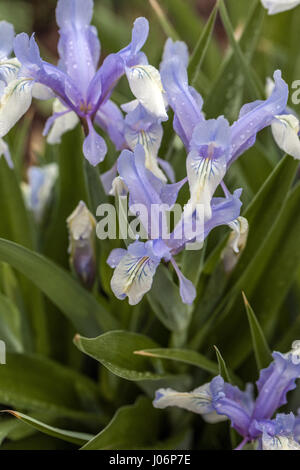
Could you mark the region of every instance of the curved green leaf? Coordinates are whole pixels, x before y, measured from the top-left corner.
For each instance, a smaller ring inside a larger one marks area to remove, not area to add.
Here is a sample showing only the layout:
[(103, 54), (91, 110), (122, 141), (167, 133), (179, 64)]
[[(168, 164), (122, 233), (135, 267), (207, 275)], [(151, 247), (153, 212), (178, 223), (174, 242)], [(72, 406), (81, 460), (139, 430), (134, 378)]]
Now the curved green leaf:
[(3, 412), (6, 412), (37, 430), (53, 437), (61, 439), (67, 442), (73, 443), (81, 446), (94, 437), (93, 435), (61, 429), (45, 424), (38, 420), (17, 411), (9, 410), (3, 410)]
[(7, 240), (0, 239), (0, 260), (9, 264), (15, 268), (27, 277), (40, 289), (46, 294), (49, 298), (69, 319), (74, 325), (77, 330), (87, 335), (93, 335), (99, 331), (100, 327), (104, 330), (115, 328), (117, 324), (116, 320), (112, 317), (103, 306), (64, 270), (51, 261), (41, 255), (31, 251), (21, 246)]
[(109, 370), (116, 375), (125, 379), (134, 381), (145, 380), (157, 380), (165, 377), (167, 374), (155, 370), (152, 363), (149, 359), (134, 354), (135, 351), (150, 348), (157, 347), (156, 343), (148, 337), (139, 334), (122, 331), (111, 331), (93, 339), (89, 338), (84, 338), (77, 335), (74, 339), (75, 345), (84, 353), (92, 357), (98, 361)]
[[(45, 411), (74, 419), (103, 422), (106, 418), (100, 408), (99, 395), (98, 389), (95, 383), (86, 377), (74, 371), (51, 360), (37, 356), (13, 353), (8, 353), (6, 359), (6, 365), (0, 366), (0, 403), (17, 408), (38, 411)], [(98, 407), (97, 411), (88, 411), (82, 406), (84, 395), (92, 396), (94, 405)]]
[(269, 348), (263, 332), (261, 327), (244, 293), (243, 294), (243, 298), (248, 319), (251, 333), (253, 347), (255, 355), (258, 371), (268, 366), (272, 360), (271, 352)]
[(155, 442), (155, 439), (158, 432), (159, 419), (159, 411), (154, 409), (150, 400), (142, 396), (137, 400), (135, 404), (122, 407), (118, 410), (107, 427), (90, 441), (82, 447), (82, 450), (108, 450), (115, 449), (119, 450), (140, 449)]

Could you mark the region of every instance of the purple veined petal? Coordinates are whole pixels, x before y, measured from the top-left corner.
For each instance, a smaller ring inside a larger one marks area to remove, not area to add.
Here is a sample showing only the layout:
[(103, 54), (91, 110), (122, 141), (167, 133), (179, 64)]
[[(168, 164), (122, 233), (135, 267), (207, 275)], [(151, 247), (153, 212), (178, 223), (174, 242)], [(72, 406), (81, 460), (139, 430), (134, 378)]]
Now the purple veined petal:
[(88, 91), (88, 101), (94, 103), (94, 112), (97, 112), (100, 106), (104, 104), (110, 97), (112, 92), (118, 81), (122, 76), (125, 72), (124, 62), (121, 57), (116, 54), (109, 54), (104, 60), (102, 65), (95, 75), (90, 83)]
[(196, 291), (195, 287), (192, 282), (185, 277), (180, 270), (178, 266), (173, 258), (171, 258), (171, 262), (173, 266), (178, 277), (179, 283), (180, 293), (183, 303), (190, 305), (192, 304), (196, 297)]
[(253, 406), (253, 401), (248, 389), (244, 392), (233, 386), (224, 382), (224, 380), (218, 375), (211, 383), (211, 391), (213, 398), (213, 407), (218, 414), (225, 415), (230, 419), (232, 427), (244, 437), (248, 437), (249, 433), (249, 428), (251, 420), (251, 409)]
[(11, 54), (13, 49), (13, 45), (15, 34), (15, 33), (13, 25), (5, 21), (0, 21), (0, 60), (2, 60), (8, 58)]
[[(129, 201), (130, 207), (133, 205), (142, 205), (144, 209), (140, 214), (139, 217), (143, 226), (147, 232), (150, 238), (158, 238), (163, 233), (168, 233), (165, 227), (166, 223), (164, 215), (160, 210), (162, 203), (158, 190), (161, 186), (161, 181), (154, 176), (145, 166), (145, 153), (142, 145), (137, 145), (134, 152), (123, 150), (118, 160), (118, 171), (125, 183), (129, 191), (130, 197)], [(157, 182), (158, 186), (154, 185), (153, 182)]]
[(83, 145), (83, 152), (85, 157), (89, 162), (93, 166), (95, 166), (102, 162), (107, 152), (107, 147), (105, 142), (103, 138), (96, 132), (89, 118), (87, 120), (89, 132), (88, 136), (85, 139)]
[(187, 68), (189, 60), (189, 54), (187, 44), (182, 41), (174, 41), (170, 38), (169, 37), (166, 41), (164, 48), (163, 54), (162, 63), (167, 61), (175, 56), (179, 58), (184, 67)]
[[(193, 87), (191, 86), (189, 86), (189, 89), (190, 93), (194, 99), (197, 104), (198, 108), (201, 110), (202, 110), (203, 104), (203, 99), (199, 92)], [(202, 111), (201, 114), (203, 119), (204, 119), (204, 115)]]
[(147, 39), (149, 32), (149, 23), (147, 19), (143, 17), (140, 17), (135, 20), (132, 31), (132, 38), (130, 48), (131, 48), (131, 52), (134, 56), (135, 55), (139, 52), (144, 45)]
[(112, 268), (116, 268), (121, 261), (123, 257), (127, 254), (127, 250), (122, 248), (117, 248), (112, 250), (108, 258), (107, 259), (107, 264)]
[(171, 183), (175, 183), (175, 173), (173, 168), (169, 162), (160, 158), (158, 158), (158, 163), (159, 165), (162, 169), (165, 174), (168, 178)]
[(31, 80), (20, 78), (11, 81), (3, 90), (3, 92), (0, 98), (0, 137), (5, 136), (21, 117), (26, 113), (30, 106), (32, 101), (32, 89), (34, 82)]
[[(20, 75), (24, 76), (50, 88), (58, 97), (74, 110), (75, 105), (79, 103), (79, 99), (77, 87), (65, 73), (56, 67), (42, 60), (40, 56), (39, 50), (33, 35), (30, 39), (27, 34), (23, 33), (16, 36), (14, 43), (14, 48), (17, 59), (19, 60), (22, 66)], [(71, 94), (65, 91), (73, 89), (72, 97), (75, 99), (70, 99)]]
[(288, 87), (284, 80), (281, 77), (281, 71), (277, 70), (274, 74), (275, 87), (270, 97), (264, 101), (257, 101), (244, 105), (241, 110), (239, 118), (231, 127), (231, 142), (232, 146), (230, 155), (228, 165), (232, 164), (238, 157), (255, 143), (257, 133), (272, 123), (276, 115), (280, 115), (286, 108), (288, 96)]
[(56, 12), (57, 22), (60, 28), (59, 32), (60, 36), (58, 47), (60, 58), (60, 65), (76, 82), (84, 97), (87, 98), (87, 92), (90, 82), (95, 74), (100, 55), (100, 45), (95, 28), (90, 25), (93, 13), (93, 0), (59, 0), (57, 6)]
[(284, 355), (278, 352), (274, 352), (272, 355), (275, 360), (265, 369), (261, 370), (259, 380), (257, 381), (257, 385), (259, 393), (257, 398), (255, 407), (252, 418), (258, 420), (271, 418), (274, 412), (281, 406), (287, 402), (286, 396), (289, 391), (293, 390), (296, 387), (295, 380), (300, 377), (300, 362), (294, 360), (294, 356), (292, 352)]
[[(113, 90), (120, 78), (124, 75), (126, 66), (131, 67), (135, 65), (143, 65), (148, 63), (146, 56), (138, 50), (143, 46), (148, 34), (148, 21), (144, 18), (138, 18), (134, 24), (131, 43), (126, 47), (116, 53), (111, 54), (106, 57), (102, 65), (92, 80), (89, 87), (88, 94), (89, 100), (96, 104), (94, 104), (94, 112), (97, 112), (98, 108), (109, 99)], [(99, 82), (101, 85), (101, 95), (99, 92)], [(98, 96), (97, 100), (93, 99), (94, 96)]]
[(298, 443), (300, 443), (300, 411), (298, 408), (298, 413), (295, 417), (294, 429), (293, 430), (295, 438)]
[(187, 181), (187, 178), (185, 178), (180, 181), (176, 183), (166, 184), (163, 185), (160, 192), (160, 196), (163, 203), (168, 205), (171, 209), (176, 202), (178, 197), (178, 194), (181, 189)]
[(300, 450), (300, 445), (297, 441), (294, 431), (295, 427), (295, 417), (292, 412), (289, 414), (277, 414), (275, 420), (270, 420), (256, 421), (253, 423), (257, 430), (262, 432), (261, 442), (261, 446), (262, 450)]
[(162, 126), (154, 116), (149, 114), (139, 103), (133, 110), (128, 113), (125, 119), (124, 134), (128, 147), (133, 151), (138, 143), (143, 146), (145, 153), (145, 165), (155, 176), (165, 182), (167, 181), (166, 177), (158, 165), (157, 155), (158, 153), (162, 138), (163, 132)]
[(14, 167), (9, 148), (7, 143), (1, 138), (0, 139), (0, 157), (4, 156), (5, 159), (9, 168), (13, 169)]
[(204, 216), (206, 220), (210, 219), (212, 214), (211, 204), (211, 200), (216, 189), (223, 179), (225, 175), (227, 166), (227, 157), (230, 150), (230, 130), (228, 121), (222, 116), (217, 119), (213, 119), (201, 122), (195, 127), (190, 144), (190, 152), (186, 161), (188, 178), (190, 190), (190, 198), (189, 202), (194, 209), (198, 205), (202, 205), (204, 210)]
[(126, 253), (121, 259), (114, 272), (111, 282), (111, 288), (117, 298), (122, 300), (128, 297), (129, 303), (131, 305), (135, 305), (140, 302), (145, 293), (147, 293), (151, 288), (153, 280), (153, 277), (160, 262), (160, 259), (156, 256), (151, 254), (150, 242), (144, 243), (137, 241), (127, 247), (129, 248)]
[(190, 91), (186, 67), (183, 64), (178, 57), (174, 56), (172, 58), (162, 62), (160, 68), (162, 83), (167, 96), (168, 102), (175, 114), (174, 128), (182, 140), (187, 149), (189, 147), (189, 143), (191, 139), (193, 131), (196, 125), (203, 120), (203, 117), (201, 111), (198, 106), (198, 102), (196, 102)]
[(95, 117), (96, 124), (100, 126), (105, 132), (107, 132), (111, 140), (114, 144), (117, 150), (121, 150), (127, 147), (126, 141), (124, 137), (124, 118), (122, 113), (117, 105), (110, 100), (101, 105)]
[[(171, 235), (168, 245), (171, 246), (173, 254), (177, 254), (184, 248), (187, 243), (192, 243), (196, 241), (200, 243), (203, 242), (210, 232), (212, 230), (216, 227), (222, 225), (227, 225), (239, 217), (242, 204), (240, 200), (242, 189), (238, 189), (232, 194), (225, 198), (213, 198), (211, 206), (212, 208), (212, 217), (203, 224), (199, 223), (199, 229), (204, 230), (201, 233), (197, 231), (196, 218), (196, 210), (193, 215), (186, 218), (184, 213)], [(195, 234), (191, 237), (187, 236), (187, 234)]]
[(28, 70), (30, 72), (37, 72), (43, 68), (43, 64), (38, 47), (33, 34), (30, 38), (26, 33), (21, 33), (16, 36), (14, 42), (14, 51), (17, 58), (22, 65), (24, 70)]

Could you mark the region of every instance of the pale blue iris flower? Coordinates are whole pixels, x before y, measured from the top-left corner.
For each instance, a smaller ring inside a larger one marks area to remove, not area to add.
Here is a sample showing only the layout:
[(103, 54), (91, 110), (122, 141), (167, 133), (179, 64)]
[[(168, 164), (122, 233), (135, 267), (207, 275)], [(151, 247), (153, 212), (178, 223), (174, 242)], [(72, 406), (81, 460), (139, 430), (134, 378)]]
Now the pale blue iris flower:
[[(169, 406), (177, 406), (202, 415), (205, 420), (216, 421), (215, 414), (225, 419), (229, 419), (233, 428), (244, 438), (238, 449), (242, 448), (247, 442), (257, 442), (259, 450), (300, 450), (299, 418), (290, 413), (290, 415), (278, 414), (272, 419), (277, 410), (283, 405), (287, 403), (287, 393), (296, 388), (296, 381), (300, 376), (299, 342), (295, 342), (291, 351), (286, 354), (282, 354), (278, 352), (273, 352), (273, 362), (266, 368), (261, 370), (259, 379), (257, 383), (258, 394), (255, 400), (253, 394), (253, 386), (248, 384), (244, 392), (237, 387), (225, 382), (220, 376), (215, 377), (211, 382), (188, 393), (184, 393), (169, 389), (160, 389), (156, 392), (156, 396), (153, 404), (157, 408), (165, 408)], [(205, 397), (203, 397), (203, 387), (205, 391)]]
[[(139, 18), (135, 21), (130, 44), (119, 52), (107, 56), (99, 69), (100, 45), (95, 27), (90, 25), (93, 14), (93, 0), (58, 0), (56, 15), (60, 37), (58, 47), (60, 59), (57, 67), (41, 59), (41, 56), (33, 35), (30, 39), (26, 33), (18, 34), (13, 42), (16, 59), (12, 59), (10, 67), (15, 67), (13, 73), (13, 83), (9, 82), (3, 91), (0, 112), (0, 136), (4, 136), (29, 108), (35, 90), (35, 96), (42, 99), (56, 97), (53, 115), (46, 124), (45, 135), (51, 130), (49, 140), (52, 144), (59, 142), (63, 133), (72, 128), (81, 120), (86, 136), (83, 146), (84, 155), (92, 165), (96, 165), (104, 159), (107, 149), (105, 141), (94, 129), (95, 121), (105, 130), (109, 127), (109, 135), (113, 134), (113, 140), (117, 138), (110, 124), (114, 121), (118, 109), (110, 99), (113, 90), (120, 78), (126, 74), (131, 91), (137, 99), (149, 113), (155, 115), (157, 119), (166, 120), (167, 116), (159, 72), (149, 64), (146, 55), (140, 51), (147, 39), (149, 28), (148, 21), (144, 18)], [(0, 75), (7, 73), (7, 64), (0, 63)], [(3, 54), (7, 52), (2, 45)], [(10, 33), (9, 40), (14, 37)]]
[[(172, 208), (177, 199), (178, 192), (186, 181), (185, 179), (177, 183), (167, 184), (146, 168), (145, 161), (145, 152), (142, 146), (137, 144), (134, 152), (124, 150), (121, 154), (118, 161), (118, 172), (129, 192), (129, 207), (138, 217), (148, 236), (148, 242), (135, 241), (126, 249), (114, 249), (108, 259), (108, 264), (115, 269), (111, 284), (112, 290), (119, 299), (123, 299), (127, 296), (130, 304), (134, 305), (140, 301), (145, 293), (151, 289), (153, 277), (157, 268), (161, 261), (170, 262), (173, 266), (178, 277), (181, 298), (184, 303), (191, 304), (195, 298), (196, 294), (195, 286), (181, 272), (173, 256), (184, 250), (187, 244), (197, 241), (202, 242), (214, 227), (232, 222), (239, 216), (241, 205), (240, 199), (241, 189), (226, 198), (212, 198), (212, 214), (209, 220), (197, 226), (197, 211), (192, 209), (188, 213), (184, 211), (179, 221), (172, 232), (168, 233), (166, 212)], [(139, 211), (138, 207), (146, 208), (147, 212)]]

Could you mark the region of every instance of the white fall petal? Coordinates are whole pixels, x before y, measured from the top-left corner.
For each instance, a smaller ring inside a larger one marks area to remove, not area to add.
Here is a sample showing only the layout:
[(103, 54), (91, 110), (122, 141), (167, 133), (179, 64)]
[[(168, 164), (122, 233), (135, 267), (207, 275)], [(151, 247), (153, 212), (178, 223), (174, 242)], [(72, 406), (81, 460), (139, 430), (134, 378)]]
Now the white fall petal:
[(291, 114), (287, 115), (282, 115), (276, 116), (271, 125), (273, 135), (274, 139), (279, 147), (286, 153), (292, 156), (296, 159), (300, 159), (300, 150), (299, 129), (300, 131), (299, 121), (294, 115)]
[[(187, 160), (187, 173), (189, 184), (191, 197), (189, 201), (189, 204), (193, 209), (200, 206), (203, 206), (204, 212), (204, 216), (206, 220), (210, 218), (212, 214), (211, 207), (211, 200), (216, 189), (225, 176), (226, 170), (226, 160), (225, 156), (222, 156), (217, 159), (200, 157), (197, 150), (192, 150), (189, 154)], [(201, 212), (198, 216), (202, 216)]]
[(122, 300), (128, 295), (129, 305), (135, 305), (140, 302), (145, 293), (151, 289), (153, 278), (158, 264), (146, 256), (140, 257), (127, 253), (121, 260), (117, 267), (115, 269), (111, 282), (111, 287), (116, 297)]
[(125, 138), (127, 143), (133, 152), (137, 144), (139, 144), (143, 146), (145, 153), (145, 164), (146, 168), (150, 170), (154, 175), (164, 182), (167, 182), (167, 179), (163, 172), (158, 165), (158, 161), (157, 157), (159, 148), (161, 143), (163, 131), (159, 124), (154, 124), (147, 131), (141, 130), (136, 131), (128, 127), (125, 131)]
[(263, 433), (262, 442), (262, 449), (265, 450), (300, 450), (300, 444), (294, 440), (292, 436), (289, 437), (285, 436), (270, 436), (266, 433)]
[(212, 408), (212, 397), (210, 392), (209, 383), (207, 383), (197, 388), (190, 392), (179, 392), (170, 388), (157, 390), (155, 399), (153, 403), (154, 407), (159, 408), (165, 408), (171, 406), (175, 406), (202, 415), (204, 420), (210, 423), (216, 423), (227, 419), (225, 416), (217, 414)]
[(166, 111), (164, 97), (164, 92), (159, 71), (154, 67), (150, 65), (140, 65), (125, 69), (130, 88), (133, 94), (144, 108), (150, 113), (154, 115), (161, 120), (167, 120), (168, 118)]
[(0, 137), (5, 136), (15, 124), (27, 111), (31, 105), (32, 97), (32, 87), (33, 83), (31, 79), (19, 78), (11, 81), (3, 90), (0, 100)]
[(294, 8), (299, 5), (300, 5), (300, 0), (262, 0), (262, 4), (267, 10), (268, 8), (268, 13), (271, 15), (283, 12)]
[(18, 59), (14, 58), (8, 59), (10, 58), (6, 59), (0, 60), (0, 79), (4, 81), (7, 84), (13, 80), (17, 79), (21, 65)]

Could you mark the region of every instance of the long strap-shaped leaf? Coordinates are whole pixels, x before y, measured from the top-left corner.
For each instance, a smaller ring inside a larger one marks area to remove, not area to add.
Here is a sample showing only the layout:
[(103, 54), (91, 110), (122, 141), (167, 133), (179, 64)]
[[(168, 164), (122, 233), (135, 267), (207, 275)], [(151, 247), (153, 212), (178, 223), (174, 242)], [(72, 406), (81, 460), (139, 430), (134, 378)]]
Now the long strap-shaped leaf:
[(64, 270), (48, 259), (19, 245), (4, 239), (0, 239), (0, 260), (8, 263), (27, 277), (56, 305), (73, 324), (78, 331), (85, 335), (92, 336), (99, 334), (101, 328), (103, 331), (115, 328), (119, 325), (117, 322), (108, 312), (104, 306), (97, 302), (95, 298), (90, 294)]
[(24, 423), (30, 426), (43, 433), (62, 440), (81, 446), (94, 437), (94, 436), (89, 434), (71, 431), (58, 428), (49, 425), (31, 417), (22, 413), (16, 411), (10, 410), (4, 410), (5, 412), (9, 413)]

